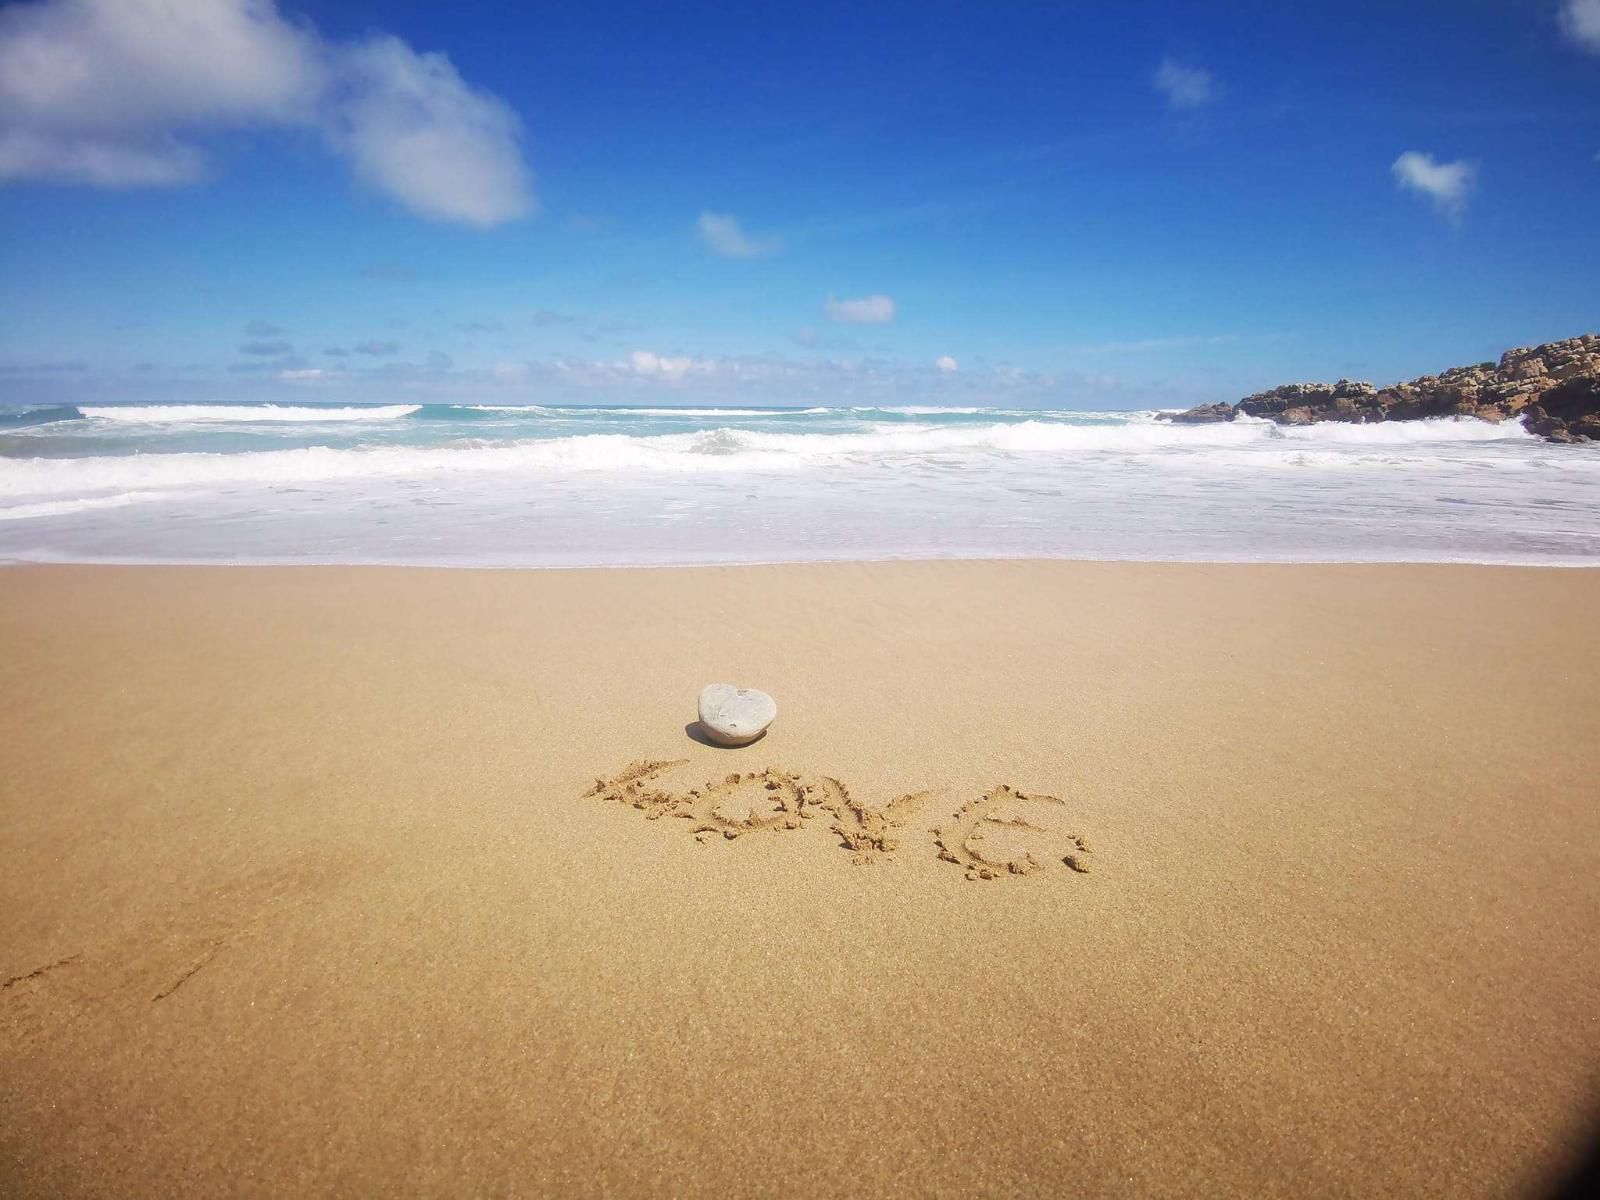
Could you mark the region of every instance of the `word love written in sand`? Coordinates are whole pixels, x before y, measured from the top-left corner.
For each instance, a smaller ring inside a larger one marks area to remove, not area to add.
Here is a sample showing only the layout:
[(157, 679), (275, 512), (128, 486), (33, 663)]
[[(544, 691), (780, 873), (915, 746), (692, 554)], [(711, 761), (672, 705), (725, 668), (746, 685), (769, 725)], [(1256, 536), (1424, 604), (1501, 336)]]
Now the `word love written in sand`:
[[(901, 795), (879, 809), (855, 801), (842, 781), (829, 777), (809, 779), (770, 767), (760, 772), (732, 773), (720, 781), (676, 792), (660, 785), (660, 777), (687, 760), (635, 762), (611, 779), (600, 778), (584, 796), (625, 803), (644, 812), (647, 818), (675, 817), (691, 821), (694, 834), (701, 842), (719, 836), (730, 840), (749, 833), (799, 829), (819, 817), (831, 817), (831, 829), (857, 864), (888, 858), (899, 848), (899, 831), (933, 794), (927, 791)], [(1078, 873), (1087, 873), (1088, 846), (1083, 837), (1066, 826), (1066, 803), (1057, 797), (1022, 793), (1004, 784), (961, 806), (948, 823), (932, 832), (938, 858), (964, 868), (969, 880), (1032, 874), (1053, 863)]]

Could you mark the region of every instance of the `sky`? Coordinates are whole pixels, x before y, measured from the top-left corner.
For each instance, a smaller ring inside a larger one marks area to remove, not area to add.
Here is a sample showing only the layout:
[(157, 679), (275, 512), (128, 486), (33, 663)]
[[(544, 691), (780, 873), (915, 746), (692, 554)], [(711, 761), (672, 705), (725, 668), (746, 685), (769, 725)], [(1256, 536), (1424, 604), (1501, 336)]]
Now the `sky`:
[(1504, 349), (1600, 330), (1600, 0), (1455, 0), (1451, 3), (762, 3), (702, 5), (244, 0), (34, 0), (0, 4), (0, 404), (147, 401), (847, 404), (879, 403), (1136, 408), (1229, 400), (1288, 380), (1362, 378), (1384, 383), (1498, 356)]

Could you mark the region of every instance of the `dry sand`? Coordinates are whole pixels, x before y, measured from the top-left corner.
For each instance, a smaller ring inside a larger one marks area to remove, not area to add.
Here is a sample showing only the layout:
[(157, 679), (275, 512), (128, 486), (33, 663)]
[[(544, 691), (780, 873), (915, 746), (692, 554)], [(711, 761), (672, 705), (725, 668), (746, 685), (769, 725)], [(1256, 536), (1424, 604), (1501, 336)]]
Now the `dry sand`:
[[(1537, 1190), (1579, 1150), (1600, 1076), (1600, 572), (1443, 567), (913, 563), (600, 572), (40, 567), (0, 570), (0, 1189), (8, 1195), (665, 1193), (1490, 1196)], [(731, 752), (687, 737), (698, 687), (718, 679), (771, 690), (782, 714), (765, 741)], [(641, 759), (688, 760), (640, 783), (587, 791)]]

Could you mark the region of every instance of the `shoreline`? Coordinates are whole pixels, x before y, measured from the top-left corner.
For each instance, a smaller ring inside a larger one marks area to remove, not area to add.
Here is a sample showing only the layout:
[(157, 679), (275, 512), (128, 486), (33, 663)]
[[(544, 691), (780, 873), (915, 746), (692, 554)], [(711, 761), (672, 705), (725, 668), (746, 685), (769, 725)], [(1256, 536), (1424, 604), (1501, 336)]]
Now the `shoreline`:
[[(0, 792), (0, 1190), (22, 1194), (204, 1194), (567, 1191), (700, 1194), (1079, 1190), (1097, 1195), (1536, 1194), (1582, 1151), (1600, 1082), (1600, 821), (1591, 786), (1600, 775), (1600, 647), (1590, 635), (1600, 575), (1520, 566), (1133, 563), (1011, 559), (865, 562), (649, 570), (135, 567), (42, 564), (0, 573), (0, 708), (9, 752)], [(771, 691), (780, 716), (761, 742), (733, 751), (693, 739), (697, 688), (718, 679)], [(631, 791), (629, 765), (657, 762)]]
[(36, 559), (0, 557), (0, 570), (70, 567), (138, 569), (359, 570), (391, 570), (517, 572), (689, 571), (752, 568), (957, 564), (1054, 564), (1268, 568), (1292, 567), (1467, 568), (1583, 570), (1600, 568), (1600, 557), (1518, 559), (1290, 558), (1130, 558), (1055, 556), (977, 556), (963, 554), (946, 557), (908, 556), (665, 562), (506, 563), (389, 560), (258, 559), (231, 560), (106, 558), (90, 559)]

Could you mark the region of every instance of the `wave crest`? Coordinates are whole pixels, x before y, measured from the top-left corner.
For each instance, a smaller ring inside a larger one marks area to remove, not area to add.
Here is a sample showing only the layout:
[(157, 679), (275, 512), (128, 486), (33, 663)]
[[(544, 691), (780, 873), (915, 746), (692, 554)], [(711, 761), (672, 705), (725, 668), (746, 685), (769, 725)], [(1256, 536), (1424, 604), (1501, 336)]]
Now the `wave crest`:
[(83, 407), (79, 410), (84, 417), (111, 422), (148, 424), (236, 422), (242, 423), (285, 422), (303, 423), (390, 420), (412, 415), (422, 409), (422, 405), (377, 405), (334, 407), (232, 404), (228, 405), (128, 405)]
[[(933, 466), (943, 470), (1026, 457), (1030, 470), (1054, 469), (1052, 462), (1135, 463), (1152, 470), (1167, 462), (1196, 468), (1358, 467), (1393, 461), (1426, 461), (1464, 443), (1532, 441), (1518, 424), (1494, 425), (1464, 417), (1405, 423), (1284, 427), (1252, 421), (1196, 427), (1136, 420), (1120, 425), (1072, 425), (1049, 420), (975, 426), (875, 426), (863, 431), (832, 433), (773, 432), (721, 427), (693, 432), (649, 435), (595, 434), (509, 441), (480, 440), (428, 446), (309, 447), (232, 453), (186, 452), (64, 458), (0, 458), (0, 500), (100, 496), (106, 493), (241, 485), (288, 486), (348, 480), (422, 478), (497, 471), (531, 475), (581, 471), (738, 472), (802, 471), (831, 465), (902, 470)], [(1524, 466), (1525, 455), (1484, 460), (1492, 465)]]

